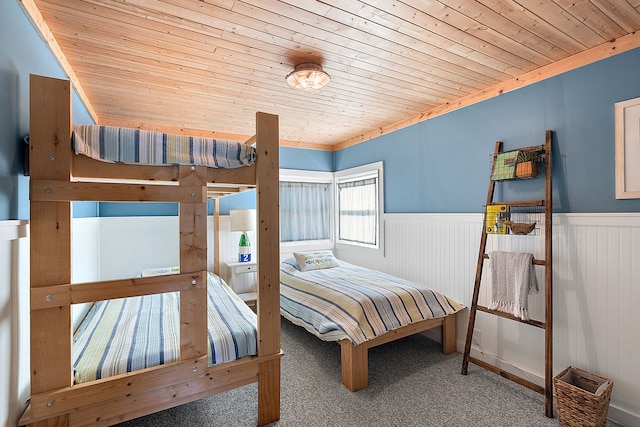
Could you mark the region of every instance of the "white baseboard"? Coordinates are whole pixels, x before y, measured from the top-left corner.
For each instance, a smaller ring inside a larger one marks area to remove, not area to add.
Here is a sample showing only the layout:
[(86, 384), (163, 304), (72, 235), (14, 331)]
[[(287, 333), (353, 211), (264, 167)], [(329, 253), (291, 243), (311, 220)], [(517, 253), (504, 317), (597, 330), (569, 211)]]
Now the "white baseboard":
[(618, 409), (614, 404), (610, 405), (607, 418), (612, 421), (616, 422), (616, 423), (626, 427), (640, 426), (640, 415), (629, 412), (619, 408)]
[[(483, 353), (479, 347), (472, 345), (471, 352), (471, 356), (484, 361), (506, 371), (522, 377), (539, 385), (543, 386), (544, 382), (544, 378), (537, 374), (530, 372), (524, 370), (507, 363), (497, 357)], [(640, 416), (618, 407), (613, 402), (609, 407), (607, 418), (625, 427), (640, 426)]]

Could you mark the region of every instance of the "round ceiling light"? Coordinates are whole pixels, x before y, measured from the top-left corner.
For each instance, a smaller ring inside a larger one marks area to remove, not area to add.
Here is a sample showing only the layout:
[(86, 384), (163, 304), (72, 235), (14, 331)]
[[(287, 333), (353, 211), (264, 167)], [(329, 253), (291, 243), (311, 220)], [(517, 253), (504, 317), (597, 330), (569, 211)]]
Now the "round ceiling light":
[(320, 65), (308, 62), (310, 63), (303, 63), (296, 65), (293, 71), (286, 76), (287, 83), (293, 88), (305, 91), (309, 91), (321, 89), (329, 83), (331, 79), (329, 75), (324, 71)]

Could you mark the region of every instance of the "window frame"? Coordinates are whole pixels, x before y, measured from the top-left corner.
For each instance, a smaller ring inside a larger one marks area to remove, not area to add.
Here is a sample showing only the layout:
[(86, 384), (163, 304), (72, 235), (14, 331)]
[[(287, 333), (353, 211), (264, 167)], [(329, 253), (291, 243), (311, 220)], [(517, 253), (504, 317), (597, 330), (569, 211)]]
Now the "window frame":
[[(334, 172), (334, 202), (335, 210), (333, 218), (336, 223), (334, 229), (334, 237), (336, 245), (346, 245), (372, 249), (380, 251), (384, 246), (383, 218), (384, 214), (384, 190), (383, 167), (383, 162), (380, 161)], [(369, 177), (375, 173), (377, 176), (377, 185), (378, 189), (377, 200), (377, 219), (376, 244), (369, 244), (344, 240), (339, 239), (339, 220), (340, 216), (338, 198), (338, 188), (340, 182), (351, 181)]]
[[(335, 208), (335, 201), (333, 195), (330, 199), (329, 214), (330, 226), (328, 239), (309, 240), (284, 242), (280, 241), (281, 252), (290, 252), (296, 250), (304, 250), (325, 249), (334, 245), (335, 225), (335, 220), (334, 216)], [(334, 194), (334, 186), (333, 172), (312, 171), (289, 169), (280, 169), (280, 174), (279, 181), (290, 182), (326, 183), (330, 185), (330, 194)]]

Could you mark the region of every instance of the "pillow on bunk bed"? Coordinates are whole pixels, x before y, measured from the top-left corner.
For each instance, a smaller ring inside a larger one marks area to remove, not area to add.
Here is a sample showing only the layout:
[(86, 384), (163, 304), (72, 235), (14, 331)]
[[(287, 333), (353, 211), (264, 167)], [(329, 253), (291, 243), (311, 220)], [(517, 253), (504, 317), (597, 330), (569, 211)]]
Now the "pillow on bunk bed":
[(174, 135), (146, 130), (94, 125), (74, 125), (72, 137), (75, 154), (82, 154), (97, 160), (114, 163), (153, 165), (198, 165), (216, 168), (236, 168), (254, 164), (256, 159), (256, 151), (253, 146), (236, 141), (181, 135)]
[(332, 252), (328, 250), (323, 251), (301, 252), (294, 252), (293, 254), (301, 271), (308, 271), (336, 267), (340, 265)]
[(142, 277), (156, 276), (158, 275), (179, 274), (180, 270), (179, 266), (175, 266), (171, 267), (166, 267), (156, 268), (142, 269)]

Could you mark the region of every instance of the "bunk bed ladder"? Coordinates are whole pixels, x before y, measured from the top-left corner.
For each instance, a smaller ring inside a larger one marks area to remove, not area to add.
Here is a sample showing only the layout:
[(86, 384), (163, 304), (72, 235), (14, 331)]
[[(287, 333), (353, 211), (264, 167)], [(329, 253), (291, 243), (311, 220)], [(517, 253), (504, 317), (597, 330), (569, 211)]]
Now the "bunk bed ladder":
[[(533, 263), (545, 269), (545, 317), (544, 322), (533, 320), (523, 320), (518, 317), (480, 305), (478, 303), (484, 260), (489, 258), (486, 249), (488, 235), (485, 216), (483, 220), (483, 229), (481, 237), (471, 306), (461, 373), (467, 375), (469, 361), (477, 365), (533, 390), (545, 396), (545, 416), (553, 418), (552, 361), (553, 352), (552, 347), (552, 315), (553, 311), (552, 302), (552, 165), (551, 147), (552, 131), (546, 130), (545, 146), (524, 148), (520, 151), (532, 150), (541, 153), (536, 160), (544, 163), (545, 171), (545, 196), (543, 200), (509, 202), (502, 201), (494, 202), (494, 192), (496, 182), (493, 178), (498, 156), (502, 151), (502, 145), (501, 141), (496, 141), (486, 203), (487, 208), (498, 205), (515, 206), (521, 208), (539, 206), (544, 208), (544, 239), (545, 260), (534, 259)], [(520, 322), (535, 327), (545, 330), (545, 372), (544, 387), (470, 355), (477, 311)]]

